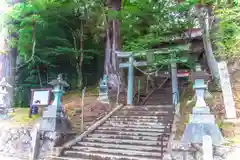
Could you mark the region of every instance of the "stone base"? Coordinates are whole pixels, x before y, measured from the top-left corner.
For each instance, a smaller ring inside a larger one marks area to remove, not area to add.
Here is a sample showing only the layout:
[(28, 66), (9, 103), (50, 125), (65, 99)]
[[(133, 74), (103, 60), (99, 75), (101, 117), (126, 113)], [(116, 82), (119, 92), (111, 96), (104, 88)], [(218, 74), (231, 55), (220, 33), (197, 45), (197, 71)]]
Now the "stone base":
[(215, 124), (215, 119), (214, 115), (210, 114), (190, 114), (189, 117), (189, 123), (195, 123), (210, 124)]
[(66, 133), (70, 131), (71, 130), (71, 126), (69, 120), (67, 118), (63, 117), (59, 117), (55, 118), (43, 118), (41, 119), (40, 128), (41, 131), (46, 131), (53, 132)]
[(205, 114), (210, 114), (210, 108), (205, 106), (203, 107), (194, 107), (192, 111), (192, 114), (200, 114), (198, 113)]
[[(201, 145), (197, 146), (195, 145), (191, 145), (193, 146), (189, 146), (189, 148), (181, 149), (183, 148), (179, 147), (173, 148), (171, 155), (172, 160), (191, 160), (202, 159), (203, 157), (201, 149), (202, 146)], [(238, 160), (239, 158), (239, 156), (236, 156), (232, 159), (227, 158), (231, 153), (232, 147), (230, 146), (214, 146), (214, 150), (213, 154), (214, 158), (212, 159), (217, 160)], [(179, 142), (173, 142), (176, 143), (181, 143)], [(172, 145), (176, 146), (179, 144), (174, 145), (174, 144)]]
[(213, 144), (216, 145), (220, 145), (222, 144), (224, 140), (220, 131), (215, 124), (209, 124), (193, 123), (189, 123), (185, 129), (184, 133), (181, 140), (181, 143), (185, 146), (192, 143), (201, 144), (202, 142), (202, 140), (205, 135), (209, 135), (212, 139)]

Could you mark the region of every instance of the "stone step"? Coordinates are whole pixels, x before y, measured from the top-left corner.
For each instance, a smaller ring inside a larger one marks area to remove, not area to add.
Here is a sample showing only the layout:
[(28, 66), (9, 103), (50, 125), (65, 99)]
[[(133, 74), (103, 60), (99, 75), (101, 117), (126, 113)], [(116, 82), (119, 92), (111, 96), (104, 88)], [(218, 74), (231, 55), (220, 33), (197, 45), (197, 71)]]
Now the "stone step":
[(126, 107), (125, 109), (125, 107), (120, 110), (125, 112), (126, 111), (138, 111), (136, 112), (141, 111), (147, 112), (151, 111), (149, 112), (160, 111), (165, 111), (172, 112), (174, 110), (173, 107), (144, 107), (137, 106), (133, 106), (129, 107)]
[(124, 131), (139, 132), (139, 131), (142, 132), (156, 132), (160, 133), (165, 132), (170, 132), (170, 127), (160, 128), (157, 129), (153, 128), (155, 129), (149, 128), (134, 128), (126, 127), (122, 128), (111, 126), (101, 126), (99, 127), (98, 128), (98, 129), (103, 130), (113, 130)]
[(137, 125), (146, 126), (154, 126), (158, 125), (156, 126), (163, 125), (168, 125), (172, 124), (172, 123), (165, 121), (166, 122), (160, 121), (151, 122), (139, 121), (123, 121), (109, 120), (110, 121), (106, 121), (105, 124), (110, 125), (134, 125), (135, 127), (135, 125), (139, 126)]
[(165, 141), (162, 141), (158, 140), (160, 141), (140, 140), (135, 140), (121, 139), (117, 139), (101, 138), (102, 139), (90, 137), (86, 137), (85, 139), (84, 137), (84, 142), (90, 142), (107, 143), (124, 144), (128, 144), (143, 145), (150, 146), (154, 146), (158, 147), (157, 146), (161, 147), (161, 145), (165, 145), (169, 142)]
[(128, 123), (128, 122), (131, 123), (160, 123), (158, 122), (165, 123), (172, 123), (173, 119), (170, 117), (159, 117), (159, 119), (145, 119), (147, 118), (138, 119), (129, 117), (127, 118), (110, 118), (109, 121), (117, 122)]
[(152, 157), (150, 156), (156, 157), (160, 157), (162, 156), (161, 152), (156, 152), (150, 151), (152, 152), (140, 151), (132, 150), (130, 151), (126, 149), (128, 148), (124, 149), (115, 149), (105, 148), (99, 147), (101, 148), (95, 147), (89, 147), (77, 146), (73, 146), (72, 149), (74, 149), (78, 151), (85, 152), (99, 152), (115, 154), (120, 155), (137, 156), (145, 156)]
[[(121, 144), (108, 143), (104, 143), (88, 142), (78, 142), (77, 145), (88, 147), (94, 147), (107, 148), (114, 149), (112, 148), (122, 149), (126, 149), (132, 151), (130, 150), (143, 151), (150, 151), (161, 152), (162, 150), (162, 148), (158, 146), (157, 147), (141, 145), (133, 145), (127, 144), (129, 145)], [(166, 148), (163, 149), (166, 150)], [(78, 146), (73, 146), (76, 147)]]
[(150, 97), (157, 97), (163, 99), (165, 98), (168, 99), (172, 97), (172, 92), (164, 92), (166, 91), (156, 92), (154, 91), (151, 95)]
[(158, 119), (169, 117), (169, 114), (168, 117), (165, 113), (165, 115), (161, 115), (157, 116), (158, 115), (144, 116), (133, 116), (135, 115), (131, 116), (119, 115), (118, 116), (114, 115), (116, 116), (111, 116), (111, 118), (116, 119), (123, 118), (121, 119), (130, 120), (128, 119), (143, 120), (147, 119), (150, 120), (160, 120)]
[(173, 110), (172, 112), (168, 111), (147, 111), (149, 112), (143, 111), (136, 111), (138, 112), (132, 111), (119, 111), (114, 114), (114, 115), (129, 116), (167, 116), (172, 115), (174, 114)]
[(48, 156), (49, 160), (86, 160), (88, 159), (76, 158), (64, 157), (60, 156)]
[(147, 136), (131, 135), (123, 135), (107, 134), (99, 134), (95, 133), (90, 135), (87, 137), (92, 138), (106, 138), (119, 139), (123, 139), (138, 140), (146, 140), (157, 141), (162, 138), (167, 139), (168, 137), (165, 138), (164, 136), (160, 137), (162, 136)]
[[(158, 104), (148, 104), (151, 105), (172, 105), (168, 103), (172, 102), (172, 98), (170, 99), (161, 99), (158, 97), (151, 97), (146, 100), (147, 101), (158, 102)], [(145, 103), (144, 105), (146, 105)]]
[(87, 152), (77, 151), (67, 150), (69, 151), (65, 151), (65, 155), (67, 155), (73, 157), (79, 157), (86, 158), (93, 160), (104, 160), (108, 159), (121, 160), (159, 160), (162, 158), (160, 157), (150, 157), (134, 156), (120, 155), (108, 153), (94, 152)]
[(147, 101), (143, 104), (146, 105), (158, 105), (160, 104), (165, 105), (169, 105), (173, 103), (169, 101), (170, 102), (162, 102), (150, 100), (148, 101)]
[(155, 96), (151, 96), (147, 99), (150, 100), (157, 100), (161, 102), (169, 101), (173, 98), (171, 97), (166, 98), (166, 97), (159, 95), (153, 95)]
[(139, 105), (141, 106), (135, 105), (137, 106), (125, 106), (121, 109), (126, 109), (130, 108), (128, 109), (135, 108), (155, 108), (153, 109), (158, 108), (171, 108), (174, 106), (170, 105)]
[(162, 124), (146, 125), (140, 125), (142, 124), (136, 125), (128, 124), (124, 124), (109, 122), (110, 123), (105, 123), (101, 126), (104, 127), (110, 127), (125, 128), (131, 128), (146, 129), (160, 129), (170, 127), (170, 125), (166, 124)]
[(127, 131), (111, 130), (102, 130), (98, 129), (94, 131), (94, 133), (99, 134), (108, 134), (123, 135), (128, 135), (143, 136), (151, 136), (155, 137), (153, 136), (158, 136), (166, 134), (167, 133), (155, 132), (147, 132), (141, 131), (143, 132), (139, 131), (131, 132), (132, 131)]
[(153, 93), (167, 93), (172, 91), (172, 89), (168, 87), (164, 88), (155, 89)]

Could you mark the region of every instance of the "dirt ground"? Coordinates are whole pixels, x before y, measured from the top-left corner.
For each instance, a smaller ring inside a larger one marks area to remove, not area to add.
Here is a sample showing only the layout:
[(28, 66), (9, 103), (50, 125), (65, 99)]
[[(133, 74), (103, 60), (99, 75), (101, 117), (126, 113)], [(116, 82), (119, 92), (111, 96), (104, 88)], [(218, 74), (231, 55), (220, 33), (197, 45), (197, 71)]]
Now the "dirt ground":
[[(97, 96), (91, 95), (89, 95), (84, 98), (84, 107), (83, 111), (84, 119), (84, 127), (85, 129), (90, 125), (97, 121), (100, 118), (104, 116), (107, 112), (111, 111), (112, 107), (108, 104), (101, 103), (101, 102), (97, 100)], [(81, 105), (82, 101), (81, 100), (81, 96), (78, 94), (74, 93), (70, 96), (68, 95), (67, 94), (68, 98), (64, 97), (66, 99), (63, 99), (64, 108), (65, 112), (69, 119), (72, 126), (72, 132), (77, 133), (79, 133), (81, 128), (81, 119), (82, 109)]]

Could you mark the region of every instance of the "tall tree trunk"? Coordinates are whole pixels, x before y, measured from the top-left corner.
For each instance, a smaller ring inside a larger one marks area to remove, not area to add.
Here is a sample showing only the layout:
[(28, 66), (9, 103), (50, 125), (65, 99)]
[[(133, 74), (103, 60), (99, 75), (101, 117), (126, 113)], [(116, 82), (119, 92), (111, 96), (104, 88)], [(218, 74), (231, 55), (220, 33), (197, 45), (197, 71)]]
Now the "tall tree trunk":
[[(110, 21), (106, 21), (108, 22), (108, 26), (106, 30), (106, 39), (105, 58), (105, 63), (104, 68), (105, 72), (108, 76), (108, 86), (110, 94), (112, 99), (117, 100), (118, 92), (120, 86), (120, 91), (125, 92), (123, 72), (118, 67), (119, 62), (116, 55), (115, 51), (120, 49), (121, 48), (120, 37), (120, 24), (118, 20), (112, 20)], [(113, 10), (120, 10), (121, 6), (121, 0), (107, 0), (106, 2), (108, 7)]]
[(205, 52), (206, 57), (210, 71), (216, 83), (219, 85), (219, 75), (217, 62), (213, 53), (212, 45), (210, 37), (210, 23), (211, 25), (209, 18), (210, 20), (210, 16), (212, 13), (211, 8), (207, 7), (202, 7), (197, 9), (197, 14), (198, 12), (199, 18), (198, 16), (200, 22), (203, 33), (202, 35), (203, 39), (203, 41)]
[(78, 56), (77, 57), (77, 67), (78, 83), (78, 88), (82, 88), (83, 84), (83, 77), (82, 68), (84, 55), (83, 55), (84, 53), (82, 52), (84, 47), (83, 44), (83, 35), (84, 37), (83, 28), (83, 23), (81, 19), (80, 30), (80, 36), (79, 34), (80, 38), (79, 36), (80, 41), (80, 45), (79, 49), (80, 47), (80, 52)]
[[(12, 47), (8, 45), (8, 41), (12, 38), (17, 38), (16, 35), (9, 35), (7, 26), (6, 24), (2, 27), (4, 28), (0, 28), (0, 80), (4, 77), (5, 77), (7, 81), (7, 82), (13, 87), (9, 89), (8, 93), (8, 97), (6, 100), (6, 104), (8, 104), (10, 106), (14, 105), (13, 104), (14, 91), (13, 89), (15, 84), (14, 82), (16, 70), (17, 48), (12, 48)], [(1, 3), (2, 5), (4, 4), (4, 6), (0, 6), (3, 8), (8, 8), (8, 5), (14, 5), (15, 4), (19, 2), (21, 0), (16, 0), (8, 4), (8, 3), (6, 0), (5, 3)], [(5, 13), (1, 13), (2, 15)]]
[[(0, 80), (5, 77), (8, 83), (12, 86), (14, 86), (15, 66), (16, 68), (16, 52), (14, 49), (10, 49), (8, 46), (7, 41), (8, 38), (5, 33), (6, 33), (6, 31), (2, 31), (2, 32), (0, 35), (0, 44), (1, 42), (0, 51)], [(8, 97), (6, 101), (6, 104), (11, 105), (13, 101), (13, 89), (11, 88), (9, 88), (8, 93)]]

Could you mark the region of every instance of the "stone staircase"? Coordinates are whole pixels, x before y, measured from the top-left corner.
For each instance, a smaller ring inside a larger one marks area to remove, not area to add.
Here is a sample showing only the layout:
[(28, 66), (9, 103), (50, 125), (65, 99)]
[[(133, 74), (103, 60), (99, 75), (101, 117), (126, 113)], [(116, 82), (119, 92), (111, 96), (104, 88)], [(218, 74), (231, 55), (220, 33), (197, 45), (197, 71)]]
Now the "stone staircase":
[[(171, 105), (172, 103), (172, 95), (171, 80), (168, 79), (168, 80), (164, 82), (164, 84), (160, 87), (162, 88), (158, 88), (152, 91), (153, 92), (149, 94), (142, 103), (144, 105)], [(162, 83), (164, 80), (166, 79), (162, 80)]]
[(155, 89), (152, 94), (148, 97), (147, 96), (147, 100), (142, 104), (147, 105), (171, 105), (172, 103), (172, 93), (171, 88), (162, 88), (158, 89)]
[(65, 159), (72, 160), (106, 160), (110, 159), (119, 160), (161, 160), (167, 151), (168, 141), (170, 137), (174, 114), (174, 109), (171, 104), (172, 100), (171, 95), (171, 89), (167, 84), (167, 88), (157, 89), (147, 98), (144, 105), (132, 106), (125, 106), (111, 115), (103, 124), (99, 126), (92, 132), (69, 148), (64, 148), (62, 153), (59, 157), (51, 158), (55, 160)]
[(161, 160), (163, 156), (166, 151), (169, 137), (171, 132), (171, 127), (173, 119), (173, 109), (171, 105), (162, 105), (150, 106), (144, 105), (146, 106), (125, 106), (110, 117), (104, 124), (100, 126), (94, 131), (82, 140), (78, 142), (70, 148), (64, 150), (62, 156), (55, 159), (96, 160), (116, 159), (123, 160)]

